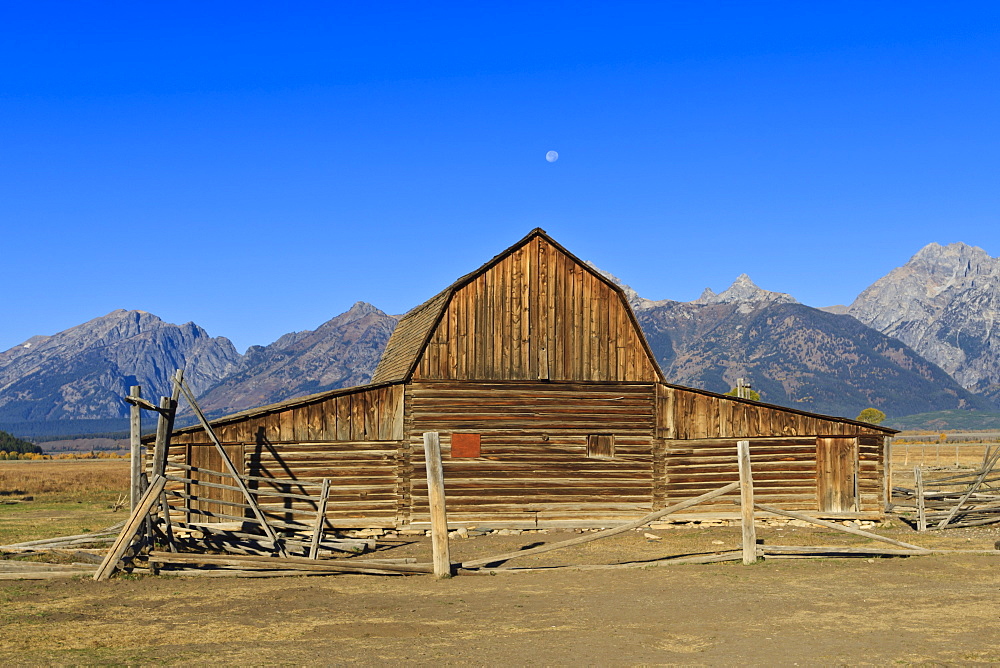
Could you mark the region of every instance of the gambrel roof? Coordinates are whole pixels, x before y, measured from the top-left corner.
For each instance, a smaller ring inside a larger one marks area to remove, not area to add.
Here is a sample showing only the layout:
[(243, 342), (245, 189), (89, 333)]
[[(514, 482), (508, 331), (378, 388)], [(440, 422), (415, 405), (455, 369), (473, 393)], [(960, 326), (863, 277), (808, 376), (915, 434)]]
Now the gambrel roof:
[[(496, 359), (478, 367), (479, 379), (512, 380), (555, 379), (557, 367), (563, 380), (628, 380), (629, 368), (616, 374), (605, 367), (632, 365), (632, 375), (644, 374), (641, 380), (652, 382), (664, 380), (622, 288), (565, 249), (538, 227), (521, 240), (404, 315), (388, 343), (371, 382), (410, 381), (433, 340), (439, 347), (452, 346), (446, 354), (454, 357), (473, 353), (455, 350), (454, 339), (479, 337), (480, 348), (490, 345), (522, 348), (495, 353)], [(444, 321), (449, 309), (464, 309), (465, 319), (448, 329)], [(610, 312), (613, 322), (597, 335), (600, 325), (598, 313)], [(456, 297), (468, 289), (477, 293), (468, 296), (466, 306), (456, 302)], [(537, 248), (539, 258), (518, 255), (529, 248)], [(461, 359), (438, 361), (438, 365), (463, 364)], [(447, 377), (469, 379), (460, 369)], [(581, 362), (563, 358), (568, 355), (586, 358)], [(528, 323), (529, 304), (533, 305), (532, 323)], [(581, 349), (567, 353), (560, 349), (575, 346)], [(580, 321), (563, 325), (562, 321), (575, 317)], [(509, 353), (514, 358), (507, 363), (502, 355)], [(577, 340), (588, 336), (592, 341)]]
[[(722, 434), (735, 413), (754, 407), (760, 416), (774, 412), (853, 426), (890, 436), (895, 430), (841, 417), (832, 417), (666, 383), (622, 288), (558, 244), (538, 227), (515, 244), (404, 315), (390, 339), (369, 385), (333, 390), (248, 410), (213, 421), (215, 425), (233, 425), (297, 411), (343, 397), (372, 396), (409, 381), (438, 380), (487, 382), (551, 380), (568, 382), (657, 383), (666, 391), (673, 391), (691, 406), (678, 412), (678, 421), (695, 425), (677, 433)], [(176, 433), (197, 432), (201, 426), (191, 426)], [(470, 340), (484, 344), (470, 352)], [(753, 434), (772, 433), (762, 427)]]

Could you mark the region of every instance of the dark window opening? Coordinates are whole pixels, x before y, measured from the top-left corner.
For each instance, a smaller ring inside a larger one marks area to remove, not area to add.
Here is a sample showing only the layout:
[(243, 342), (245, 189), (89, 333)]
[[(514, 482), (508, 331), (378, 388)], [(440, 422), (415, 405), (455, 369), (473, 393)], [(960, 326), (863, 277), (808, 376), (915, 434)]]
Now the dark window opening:
[(610, 434), (592, 434), (588, 436), (588, 458), (598, 458), (607, 459), (614, 458), (615, 454), (615, 448), (614, 435)]

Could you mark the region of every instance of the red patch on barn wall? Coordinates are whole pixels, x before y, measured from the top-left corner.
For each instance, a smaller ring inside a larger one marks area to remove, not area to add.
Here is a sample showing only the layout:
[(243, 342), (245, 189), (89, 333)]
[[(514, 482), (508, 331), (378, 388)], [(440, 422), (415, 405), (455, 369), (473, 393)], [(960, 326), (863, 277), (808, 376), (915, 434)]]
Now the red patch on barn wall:
[(480, 457), (481, 449), (481, 434), (452, 434), (451, 439), (451, 458), (475, 458)]

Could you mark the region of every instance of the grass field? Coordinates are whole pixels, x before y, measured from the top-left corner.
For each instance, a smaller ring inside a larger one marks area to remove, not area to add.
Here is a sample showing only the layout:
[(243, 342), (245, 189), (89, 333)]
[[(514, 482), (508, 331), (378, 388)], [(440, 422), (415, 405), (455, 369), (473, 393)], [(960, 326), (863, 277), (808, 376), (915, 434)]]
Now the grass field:
[(951, 468), (977, 468), (982, 465), (986, 449), (992, 446), (995, 450), (1000, 444), (954, 442), (922, 444), (911, 444), (896, 441), (892, 448), (892, 463), (894, 474), (905, 470), (912, 472), (913, 466)]
[(0, 461), (0, 545), (42, 538), (76, 534), (103, 529), (125, 518), (128, 510), (113, 511), (113, 507), (122, 495), (127, 495), (129, 484), (129, 462), (125, 460), (97, 460)]

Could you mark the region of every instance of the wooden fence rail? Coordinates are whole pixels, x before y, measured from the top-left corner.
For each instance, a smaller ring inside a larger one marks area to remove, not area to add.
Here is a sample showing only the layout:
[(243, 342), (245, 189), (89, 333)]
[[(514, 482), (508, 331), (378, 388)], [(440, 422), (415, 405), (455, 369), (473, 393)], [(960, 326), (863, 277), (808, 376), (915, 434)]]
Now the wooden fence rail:
[(541, 546), (529, 549), (495, 555), (491, 557), (462, 562), (461, 567), (466, 569), (480, 567), (488, 564), (541, 553), (572, 546), (612, 536), (641, 527), (655, 520), (730, 493), (740, 488), (740, 482), (733, 482), (718, 489), (652, 513), (632, 522), (598, 532), (556, 543)]

